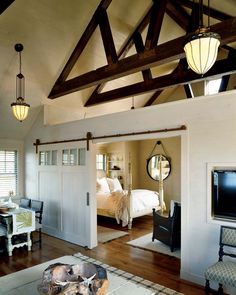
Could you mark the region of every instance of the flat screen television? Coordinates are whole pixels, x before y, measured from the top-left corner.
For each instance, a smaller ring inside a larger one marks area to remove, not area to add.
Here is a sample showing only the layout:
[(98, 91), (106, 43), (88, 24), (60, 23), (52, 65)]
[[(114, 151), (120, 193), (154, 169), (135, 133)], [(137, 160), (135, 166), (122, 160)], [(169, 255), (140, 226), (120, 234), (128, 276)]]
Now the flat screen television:
[(212, 212), (214, 218), (231, 219), (236, 219), (236, 170), (214, 170), (212, 173)]

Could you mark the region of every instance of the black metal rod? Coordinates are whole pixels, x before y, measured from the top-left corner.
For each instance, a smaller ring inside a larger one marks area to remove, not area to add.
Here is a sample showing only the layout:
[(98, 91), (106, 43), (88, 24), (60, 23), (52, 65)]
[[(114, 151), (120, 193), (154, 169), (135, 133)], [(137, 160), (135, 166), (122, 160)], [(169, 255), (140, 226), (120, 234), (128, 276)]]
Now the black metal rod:
[(160, 129), (156, 130), (152, 130), (136, 132), (128, 133), (114, 134), (98, 136), (92, 136), (91, 132), (90, 135), (90, 136), (85, 137), (76, 139), (72, 139), (56, 141), (46, 142), (40, 142), (40, 140), (38, 138), (34, 144), (32, 145), (36, 146), (36, 150), (38, 146), (43, 145), (55, 144), (73, 142), (82, 141), (95, 140), (100, 139), (113, 138), (129, 136), (141, 135), (158, 133), (162, 133), (176, 131), (185, 130), (188, 128), (184, 125), (181, 125), (183, 126), (172, 128)]

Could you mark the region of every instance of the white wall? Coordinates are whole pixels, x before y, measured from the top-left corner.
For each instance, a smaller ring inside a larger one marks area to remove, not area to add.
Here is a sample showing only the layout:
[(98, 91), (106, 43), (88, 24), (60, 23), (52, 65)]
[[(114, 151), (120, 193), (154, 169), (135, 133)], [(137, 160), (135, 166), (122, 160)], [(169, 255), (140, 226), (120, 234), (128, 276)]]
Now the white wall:
[[(214, 96), (178, 101), (161, 105), (124, 112), (55, 126), (48, 127), (42, 126), (43, 119), (41, 113), (32, 130), (26, 140), (26, 174), (31, 179), (26, 178), (26, 189), (28, 194), (35, 194), (35, 188), (33, 180), (35, 176), (35, 156), (32, 144), (37, 137), (42, 141), (55, 140), (84, 137), (89, 130), (95, 136), (126, 132), (135, 132), (177, 127), (183, 124), (187, 125), (187, 130), (182, 132), (160, 133), (156, 136), (164, 137), (181, 135), (181, 170), (182, 229), (181, 277), (203, 284), (203, 273), (205, 268), (216, 260), (218, 253), (219, 225), (207, 223), (207, 186), (207, 171), (206, 167), (208, 162), (235, 162), (236, 130), (236, 101), (235, 97), (236, 91), (232, 91)], [(135, 139), (152, 138), (150, 134), (146, 136), (136, 136)], [(90, 180), (92, 186), (95, 186), (95, 174)], [(128, 136), (121, 139), (126, 141)]]

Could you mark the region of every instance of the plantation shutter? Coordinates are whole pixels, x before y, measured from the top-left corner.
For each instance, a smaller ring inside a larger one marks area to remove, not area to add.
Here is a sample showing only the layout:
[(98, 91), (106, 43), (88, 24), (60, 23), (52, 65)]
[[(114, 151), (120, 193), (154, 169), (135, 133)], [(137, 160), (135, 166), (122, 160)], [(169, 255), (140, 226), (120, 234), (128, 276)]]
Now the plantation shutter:
[(17, 151), (11, 150), (13, 151), (4, 150), (0, 150), (0, 197), (7, 196), (8, 196), (11, 191), (13, 192), (13, 196), (17, 194), (17, 178), (18, 174), (17, 163)]

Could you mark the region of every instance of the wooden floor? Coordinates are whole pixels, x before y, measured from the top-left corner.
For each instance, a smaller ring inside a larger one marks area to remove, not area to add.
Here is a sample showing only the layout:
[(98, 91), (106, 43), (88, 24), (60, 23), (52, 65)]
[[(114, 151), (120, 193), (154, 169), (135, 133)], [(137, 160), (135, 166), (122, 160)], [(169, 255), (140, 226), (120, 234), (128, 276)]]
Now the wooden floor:
[(0, 254), (0, 276), (24, 269), (61, 256), (73, 254), (79, 252), (113, 266), (142, 277), (149, 280), (160, 284), (188, 295), (201, 295), (205, 294), (203, 288), (189, 282), (179, 279), (180, 265), (180, 260), (176, 258), (150, 251), (147, 251), (127, 245), (126, 242), (151, 232), (152, 224), (152, 216), (145, 216), (134, 220), (132, 230), (122, 229), (113, 219), (105, 218), (98, 218), (98, 224), (108, 226), (112, 228), (126, 231), (130, 234), (123, 237), (104, 244), (100, 244), (95, 248), (91, 250), (45, 235), (43, 237), (42, 247), (40, 250), (37, 244), (34, 245), (31, 253), (24, 249), (14, 249), (12, 257), (8, 257), (5, 253)]

